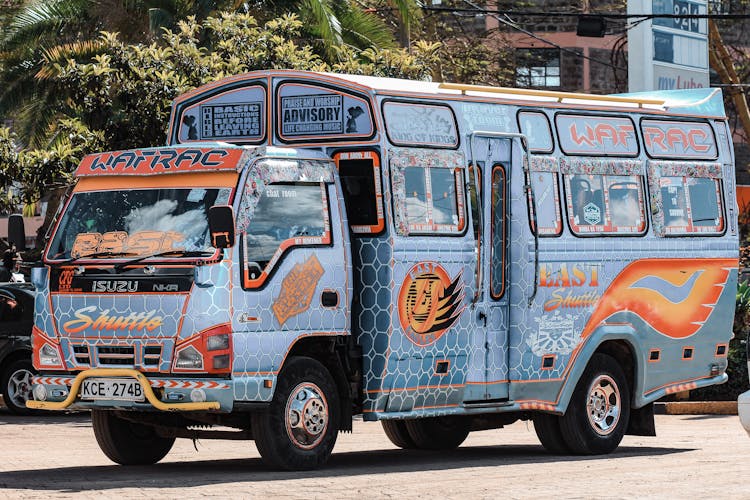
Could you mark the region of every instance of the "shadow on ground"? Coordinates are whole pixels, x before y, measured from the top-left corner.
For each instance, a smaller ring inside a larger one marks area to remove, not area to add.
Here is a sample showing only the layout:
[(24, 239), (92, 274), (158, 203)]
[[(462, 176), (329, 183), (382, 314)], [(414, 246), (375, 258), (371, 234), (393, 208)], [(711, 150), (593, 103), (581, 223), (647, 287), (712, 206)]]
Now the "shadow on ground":
[[(282, 472), (270, 470), (258, 459), (167, 462), (149, 466), (87, 466), (44, 469), (40, 466), (19, 471), (0, 473), (0, 488), (23, 489), (29, 491), (48, 491), (77, 492), (94, 490), (105, 491), (111, 489), (157, 487), (164, 489), (246, 482), (259, 482), (338, 477), (354, 477), (362, 475), (448, 470), (470, 467), (490, 467), (531, 463), (602, 461), (603, 457), (578, 457), (549, 455), (538, 445), (500, 445), (484, 447), (478, 446), (464, 447), (448, 452), (433, 452), (409, 450), (372, 450), (357, 452), (334, 453), (327, 465), (320, 470), (300, 472)], [(693, 451), (689, 448), (619, 447), (616, 453), (606, 456), (605, 460), (615, 460), (632, 457), (662, 456)]]

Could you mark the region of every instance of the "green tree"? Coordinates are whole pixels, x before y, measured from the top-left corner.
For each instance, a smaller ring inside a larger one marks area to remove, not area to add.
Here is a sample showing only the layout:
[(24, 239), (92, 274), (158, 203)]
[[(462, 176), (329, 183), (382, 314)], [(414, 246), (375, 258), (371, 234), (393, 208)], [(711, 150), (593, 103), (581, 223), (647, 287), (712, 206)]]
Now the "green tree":
[(95, 41), (98, 48), (94, 55), (60, 61), (51, 59), (41, 68), (55, 92), (48, 112), (65, 119), (46, 136), (44, 150), (26, 150), (14, 157), (0, 146), (0, 185), (6, 188), (11, 180), (20, 180), (23, 202), (35, 202), (49, 186), (68, 181), (71, 170), (86, 153), (108, 149), (122, 149), (163, 144), (173, 99), (188, 90), (223, 77), (249, 71), (275, 68), (322, 71), (334, 71), (415, 79), (427, 79), (438, 59), (439, 44), (416, 43), (411, 54), (402, 49), (380, 50), (371, 48), (361, 51), (346, 45), (337, 49), (332, 65), (310, 45), (298, 43), (304, 25), (296, 15), (288, 15), (261, 23), (249, 14), (225, 13), (219, 16), (210, 16), (200, 23), (192, 19), (178, 22), (174, 32), (165, 30), (159, 40), (146, 45), (125, 43), (116, 33), (103, 33)]

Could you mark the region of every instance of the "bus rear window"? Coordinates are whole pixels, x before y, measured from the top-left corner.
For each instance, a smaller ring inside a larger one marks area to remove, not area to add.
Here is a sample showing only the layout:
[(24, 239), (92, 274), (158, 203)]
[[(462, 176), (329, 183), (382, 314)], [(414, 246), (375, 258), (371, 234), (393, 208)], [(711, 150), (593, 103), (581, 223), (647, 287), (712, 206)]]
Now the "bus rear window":
[(659, 181), (664, 214), (664, 234), (669, 235), (678, 235), (694, 233), (719, 233), (723, 231), (724, 223), (719, 180), (708, 178), (676, 177), (661, 177)]
[(620, 235), (640, 235), (645, 231), (646, 225), (643, 189), (640, 176), (574, 174), (565, 176), (565, 183), (569, 224), (574, 234), (585, 235), (614, 233)]

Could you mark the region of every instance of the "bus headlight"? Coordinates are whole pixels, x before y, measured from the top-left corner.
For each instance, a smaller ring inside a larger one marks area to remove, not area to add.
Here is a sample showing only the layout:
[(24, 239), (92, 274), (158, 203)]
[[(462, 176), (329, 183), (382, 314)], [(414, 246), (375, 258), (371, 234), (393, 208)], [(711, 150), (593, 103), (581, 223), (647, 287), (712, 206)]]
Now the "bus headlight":
[(179, 369), (194, 370), (203, 370), (203, 356), (191, 345), (190, 345), (178, 351), (175, 367)]
[(57, 366), (61, 365), (61, 360), (58, 351), (53, 347), (49, 344), (45, 343), (42, 347), (39, 352), (39, 360), (41, 365), (52, 366)]

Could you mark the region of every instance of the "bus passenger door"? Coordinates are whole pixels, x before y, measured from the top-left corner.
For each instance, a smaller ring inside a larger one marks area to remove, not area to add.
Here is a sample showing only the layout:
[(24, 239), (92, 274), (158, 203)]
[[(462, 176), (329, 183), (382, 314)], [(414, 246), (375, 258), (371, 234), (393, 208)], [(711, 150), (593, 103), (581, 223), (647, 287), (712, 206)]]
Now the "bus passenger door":
[[(517, 140), (511, 138), (475, 135), (471, 137), (472, 164), (480, 167), (474, 174), (480, 187), (480, 196), (476, 197), (477, 207), (473, 211), (479, 240), (478, 259), (477, 291), (474, 300), (474, 318), (476, 326), (472, 340), (472, 357), (467, 384), (465, 403), (499, 402), (508, 399), (508, 361), (509, 287), (510, 185), (510, 176), (514, 167), (520, 170), (520, 146), (514, 147)], [(519, 159), (517, 167), (512, 165), (513, 151)]]

